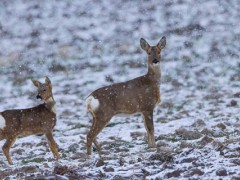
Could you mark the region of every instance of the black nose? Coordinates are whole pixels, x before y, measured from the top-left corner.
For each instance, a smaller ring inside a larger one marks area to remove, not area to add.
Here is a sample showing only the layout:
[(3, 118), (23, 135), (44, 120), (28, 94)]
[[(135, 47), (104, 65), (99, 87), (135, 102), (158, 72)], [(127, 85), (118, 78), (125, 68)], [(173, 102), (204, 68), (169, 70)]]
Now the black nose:
[(36, 97), (37, 99), (41, 99), (43, 98), (39, 95), (37, 95)]
[(153, 62), (155, 64), (157, 64), (159, 61), (156, 59), (154, 59)]

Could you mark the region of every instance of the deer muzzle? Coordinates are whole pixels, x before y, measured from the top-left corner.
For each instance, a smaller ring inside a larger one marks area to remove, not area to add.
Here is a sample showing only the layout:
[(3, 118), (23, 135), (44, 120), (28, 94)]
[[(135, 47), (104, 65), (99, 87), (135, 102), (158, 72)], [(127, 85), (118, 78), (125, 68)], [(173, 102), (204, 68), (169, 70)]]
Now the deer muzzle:
[(153, 62), (155, 64), (157, 64), (159, 62), (158, 59), (154, 59)]
[(42, 99), (42, 98), (39, 94), (35, 97), (38, 99)]

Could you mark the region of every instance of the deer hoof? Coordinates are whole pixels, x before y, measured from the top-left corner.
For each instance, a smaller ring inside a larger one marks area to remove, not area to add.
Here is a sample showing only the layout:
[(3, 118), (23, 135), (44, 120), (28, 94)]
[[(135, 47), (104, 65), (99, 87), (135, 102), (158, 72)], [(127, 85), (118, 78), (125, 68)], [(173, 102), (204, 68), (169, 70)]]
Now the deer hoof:
[(54, 157), (56, 158), (54, 159), (59, 160), (60, 157), (59, 154)]
[(89, 155), (93, 154), (92, 153), (91, 149), (87, 149), (87, 154)]
[(13, 164), (12, 160), (8, 160), (9, 165), (13, 165)]
[(150, 145), (147, 147), (152, 148), (156, 148), (158, 146), (154, 145)]
[(150, 142), (149, 144), (148, 142), (148, 147), (151, 148), (156, 148), (157, 146), (155, 142)]

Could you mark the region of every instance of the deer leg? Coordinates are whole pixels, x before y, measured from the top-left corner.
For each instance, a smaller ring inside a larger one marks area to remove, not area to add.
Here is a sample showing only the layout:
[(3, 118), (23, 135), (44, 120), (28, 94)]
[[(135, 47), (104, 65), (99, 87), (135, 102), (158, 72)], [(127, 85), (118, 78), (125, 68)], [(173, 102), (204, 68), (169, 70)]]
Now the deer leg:
[(150, 112), (144, 112), (143, 115), (144, 123), (147, 133), (148, 145), (150, 148), (155, 147), (156, 147), (155, 139), (154, 134), (154, 129), (153, 116), (153, 112), (151, 111), (152, 112), (148, 111)]
[(9, 153), (10, 149), (14, 143), (16, 139), (16, 137), (10, 137), (12, 138), (8, 138), (2, 148), (3, 151), (5, 156), (6, 156), (7, 159), (9, 164), (12, 165), (13, 165), (13, 163), (10, 156), (10, 151)]
[(93, 141), (95, 146), (96, 146), (98, 152), (101, 152), (101, 145), (97, 142), (96, 137)]
[(109, 122), (110, 118), (106, 118), (102, 121), (98, 120), (94, 115), (93, 123), (88, 134), (87, 135), (87, 154), (91, 156), (92, 150), (91, 148), (93, 141), (97, 149), (99, 154), (101, 154), (101, 147), (98, 142), (97, 143), (96, 137), (102, 130), (106, 125)]
[(92, 151), (92, 145), (93, 141), (96, 146), (97, 143), (96, 149), (97, 147), (98, 152), (99, 152), (102, 150), (98, 148), (100, 147), (97, 145), (99, 145), (96, 140), (97, 133), (97, 129), (99, 132), (99, 127), (97, 127), (97, 121), (95, 117), (93, 119), (93, 123), (87, 135), (87, 154), (90, 155), (91, 155)]
[(4, 136), (1, 129), (0, 130), (0, 141), (4, 139)]
[(57, 161), (59, 159), (58, 148), (57, 144), (54, 139), (52, 133), (53, 132), (49, 132), (45, 134), (50, 148), (54, 156), (55, 159), (56, 157)]

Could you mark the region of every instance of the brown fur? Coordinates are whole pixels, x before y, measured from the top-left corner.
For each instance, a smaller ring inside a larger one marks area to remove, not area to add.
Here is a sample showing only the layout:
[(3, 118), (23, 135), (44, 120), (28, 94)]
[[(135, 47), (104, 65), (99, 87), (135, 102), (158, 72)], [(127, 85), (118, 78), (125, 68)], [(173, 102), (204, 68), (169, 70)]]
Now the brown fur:
[[(11, 147), (15, 141), (17, 137), (30, 135), (37, 134), (45, 134), (47, 138), (50, 148), (57, 160), (59, 158), (57, 145), (53, 138), (52, 133), (53, 128), (56, 124), (56, 114), (51, 110), (55, 104), (52, 94), (52, 88), (50, 80), (47, 77), (44, 84), (40, 83), (39, 81), (33, 80), (34, 85), (38, 87), (38, 95), (43, 99), (44, 103), (32, 108), (25, 109), (21, 109), (7, 110), (0, 113), (4, 117), (6, 126), (2, 129), (0, 129), (0, 140), (7, 139), (2, 149), (9, 163), (9, 164), (13, 164), (10, 156), (9, 151)], [(52, 98), (52, 101), (46, 101), (50, 98)]]
[[(96, 142), (96, 137), (101, 131), (105, 127), (112, 117), (118, 114), (128, 114), (141, 113), (143, 117), (148, 136), (148, 141), (149, 147), (155, 147), (154, 129), (153, 118), (153, 110), (156, 104), (160, 103), (160, 81), (161, 75), (160, 66), (160, 52), (165, 46), (167, 38), (163, 37), (156, 46), (151, 46), (143, 39), (140, 40), (141, 47), (145, 50), (148, 55), (148, 70), (147, 74), (123, 83), (119, 83), (104, 87), (96, 90), (89, 95), (92, 96), (99, 101), (100, 106), (96, 109), (91, 108), (90, 104), (87, 104), (87, 108), (93, 116), (93, 123), (87, 136), (87, 150), (88, 154), (91, 154), (91, 146), (93, 141), (100, 153), (101, 149), (100, 145)], [(159, 62), (158, 66), (154, 66), (153, 60)]]

